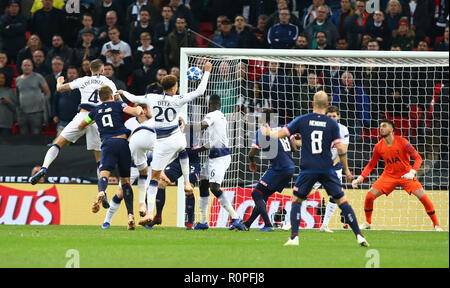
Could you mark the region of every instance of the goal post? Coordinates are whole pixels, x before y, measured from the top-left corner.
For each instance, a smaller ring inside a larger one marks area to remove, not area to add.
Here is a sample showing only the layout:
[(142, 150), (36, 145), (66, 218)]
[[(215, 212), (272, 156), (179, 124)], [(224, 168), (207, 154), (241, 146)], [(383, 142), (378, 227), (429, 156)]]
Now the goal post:
[[(395, 122), (395, 134), (405, 136), (420, 153), (424, 161), (417, 175), (427, 194), (434, 204), (441, 226), (448, 230), (448, 80), (449, 54), (444, 52), (296, 50), (201, 48), (181, 48), (180, 81), (180, 94), (192, 91), (198, 84), (187, 80), (186, 74), (189, 67), (198, 65), (207, 59), (213, 63), (213, 69), (205, 95), (186, 105), (183, 113), (188, 122), (200, 122), (207, 112), (207, 97), (213, 93), (221, 96), (222, 110), (228, 121), (232, 162), (226, 174), (222, 190), (242, 219), (248, 217), (254, 205), (251, 196), (251, 190), (269, 166), (268, 159), (258, 159), (258, 173), (251, 173), (248, 168), (249, 162), (247, 155), (258, 126), (257, 121), (263, 108), (271, 107), (276, 113), (278, 124), (284, 125), (298, 116), (312, 111), (312, 96), (316, 91), (323, 90), (328, 94), (332, 105), (338, 106), (342, 123), (350, 129), (350, 142), (348, 155), (350, 169), (357, 177), (369, 161), (375, 144), (379, 140), (378, 129), (379, 120), (386, 118)], [(433, 228), (431, 222), (419, 201), (399, 188), (387, 197), (380, 197), (375, 201), (372, 226), (376, 229), (405, 230), (429, 230)], [(312, 192), (302, 209), (302, 228), (320, 228), (325, 206), (329, 197), (321, 190)], [(381, 175), (384, 164), (381, 159), (377, 167), (359, 189), (353, 189), (349, 183), (344, 183), (345, 193), (353, 207), (360, 223), (364, 221), (364, 198), (370, 186)], [(281, 193), (276, 193), (267, 201), (269, 215), (276, 224), (285, 221), (290, 210), (291, 189), (286, 189)], [(229, 215), (221, 208), (214, 196), (210, 196), (209, 222), (211, 227), (226, 227), (229, 223)], [(185, 221), (183, 184), (178, 182), (177, 226), (182, 227)], [(343, 228), (338, 212), (330, 222), (330, 228)], [(295, 152), (292, 157), (298, 167), (300, 152)], [(261, 227), (259, 217), (252, 227)], [(202, 164), (207, 156), (205, 151), (201, 156)], [(299, 172), (297, 167), (290, 188)], [(196, 188), (196, 198), (198, 204), (198, 188)], [(205, 141), (206, 136), (202, 134), (201, 141)]]

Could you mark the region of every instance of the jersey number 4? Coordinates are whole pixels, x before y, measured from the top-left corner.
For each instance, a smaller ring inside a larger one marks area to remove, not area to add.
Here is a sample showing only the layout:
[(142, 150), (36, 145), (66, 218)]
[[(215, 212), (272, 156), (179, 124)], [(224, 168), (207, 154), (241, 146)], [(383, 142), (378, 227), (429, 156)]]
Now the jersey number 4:
[(95, 90), (95, 91), (91, 93), (90, 97), (88, 99), (89, 102), (98, 103), (98, 89)]

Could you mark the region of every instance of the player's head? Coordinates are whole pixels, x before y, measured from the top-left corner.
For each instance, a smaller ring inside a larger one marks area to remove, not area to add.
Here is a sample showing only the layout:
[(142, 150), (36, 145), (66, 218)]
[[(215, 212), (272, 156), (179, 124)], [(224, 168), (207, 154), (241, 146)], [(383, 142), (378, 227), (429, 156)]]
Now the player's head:
[(313, 102), (312, 105), (313, 105), (313, 109), (317, 111), (318, 110), (325, 110), (328, 106), (328, 94), (323, 91), (319, 91), (314, 94)]
[(219, 110), (221, 107), (221, 101), (220, 96), (216, 95), (218, 94), (214, 94), (210, 96), (209, 101), (209, 112), (214, 112), (212, 111)]
[(384, 119), (380, 121), (380, 125), (379, 127), (380, 131), (380, 135), (383, 137), (386, 137), (392, 134), (394, 130), (395, 127), (394, 122), (388, 119)]
[(98, 89), (98, 93), (99, 97), (102, 102), (109, 101), (114, 99), (113, 96), (113, 92), (111, 88), (109, 86), (105, 85)]
[(143, 109), (144, 113), (144, 116), (148, 119), (152, 118), (151, 109), (149, 109), (148, 105), (144, 103), (136, 103), (134, 107), (139, 106)]
[(167, 75), (162, 78), (161, 83), (164, 93), (166, 93), (170, 95), (175, 95), (178, 89), (178, 78), (174, 75)]
[(90, 68), (92, 75), (99, 74), (103, 74), (104, 70), (104, 64), (101, 59), (96, 59), (90, 62)]
[(340, 117), (339, 108), (335, 106), (328, 106), (326, 111), (326, 115), (331, 118), (338, 122), (340, 119)]

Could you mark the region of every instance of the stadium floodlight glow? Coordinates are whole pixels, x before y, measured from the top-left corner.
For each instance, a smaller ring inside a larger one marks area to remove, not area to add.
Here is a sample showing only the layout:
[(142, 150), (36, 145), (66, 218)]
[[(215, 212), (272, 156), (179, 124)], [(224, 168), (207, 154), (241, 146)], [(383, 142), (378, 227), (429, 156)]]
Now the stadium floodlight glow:
[[(310, 92), (319, 87), (329, 94), (332, 104), (339, 105), (342, 121), (349, 126), (351, 141), (348, 154), (350, 169), (357, 176), (370, 159), (373, 146), (378, 140), (378, 121), (384, 117), (392, 119), (396, 126), (395, 133), (404, 136), (416, 147), (424, 161), (417, 175), (428, 194), (433, 198), (442, 228), (448, 229), (448, 82), (449, 54), (445, 52), (395, 51), (282, 50), (266, 49), (185, 48), (181, 48), (180, 75), (186, 75), (188, 67), (197, 66), (206, 58), (213, 63), (213, 69), (205, 96), (186, 106), (183, 115), (188, 122), (199, 122), (206, 113), (208, 95), (217, 94), (222, 97), (222, 110), (228, 119), (230, 144), (233, 159), (222, 186), (233, 189), (221, 189), (230, 197), (236, 211), (242, 218), (252, 205), (251, 196), (245, 195), (246, 187), (256, 183), (268, 167), (267, 160), (258, 161), (258, 173), (253, 174), (248, 171), (249, 164), (247, 155), (253, 135), (258, 126), (256, 121), (263, 107), (278, 104), (278, 120), (283, 124), (302, 114), (310, 112)], [(411, 230), (429, 230), (433, 228), (418, 201), (413, 200), (403, 191), (397, 191), (388, 197), (383, 197), (376, 202), (377, 209), (374, 213), (374, 229)], [(365, 194), (383, 169), (379, 169), (371, 174), (360, 190), (356, 190), (347, 185), (345, 189), (360, 222), (364, 220), (363, 202)], [(319, 219), (313, 210), (320, 211), (321, 199), (304, 206), (306, 227), (317, 227)], [(283, 208), (289, 213), (291, 203), (281, 196), (273, 201), (269, 200), (268, 213), (272, 216)], [(177, 209), (177, 226), (184, 227), (184, 194), (182, 182), (179, 186)], [(352, 89), (345, 89), (342, 77), (346, 73), (351, 74), (349, 83), (363, 91), (365, 96), (345, 94)], [(211, 207), (215, 224), (220, 227), (226, 223), (226, 215), (220, 207)], [(263, 76), (269, 69), (269, 63), (277, 63), (277, 86), (267, 82), (270, 77)], [(191, 91), (197, 84), (182, 76), (180, 80), (180, 95)], [(338, 216), (334, 216), (330, 224), (331, 228), (342, 228)], [(295, 163), (299, 163), (298, 151), (294, 156)], [(326, 203), (328, 196), (320, 192)], [(201, 141), (207, 139), (203, 134)], [(217, 205), (215, 199), (211, 205)]]

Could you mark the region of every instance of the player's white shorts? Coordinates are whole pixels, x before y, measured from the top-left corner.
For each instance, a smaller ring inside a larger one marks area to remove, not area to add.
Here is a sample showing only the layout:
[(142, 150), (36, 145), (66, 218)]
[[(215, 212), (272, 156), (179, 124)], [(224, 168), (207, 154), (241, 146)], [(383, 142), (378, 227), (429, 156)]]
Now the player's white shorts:
[(156, 134), (155, 133), (145, 129), (140, 130), (133, 133), (130, 139), (129, 145), (132, 158), (136, 166), (140, 170), (144, 170), (147, 166), (147, 152), (153, 150), (156, 138)]
[(179, 131), (165, 138), (156, 139), (154, 146), (153, 152), (153, 156), (152, 160), (151, 165), (152, 170), (161, 171), (168, 165), (173, 158), (176, 158), (176, 154), (181, 151), (185, 149), (187, 144), (185, 135)]
[(200, 181), (203, 180), (207, 180), (211, 183), (216, 183), (220, 185), (224, 181), (225, 174), (230, 165), (231, 161), (231, 155), (227, 155), (222, 157), (212, 158), (208, 158), (201, 168), (200, 176), (199, 177)]
[(91, 124), (83, 130), (78, 130), (78, 125), (85, 119), (89, 112), (78, 112), (72, 120), (63, 130), (60, 135), (70, 142), (74, 143), (81, 137), (86, 134), (86, 142), (87, 150), (101, 151), (101, 141), (100, 137), (96, 123)]
[[(340, 170), (335, 170), (338, 177), (342, 185), (342, 169), (338, 169)], [(322, 184), (320, 182), (316, 182), (313, 187), (313, 189), (319, 189)]]

